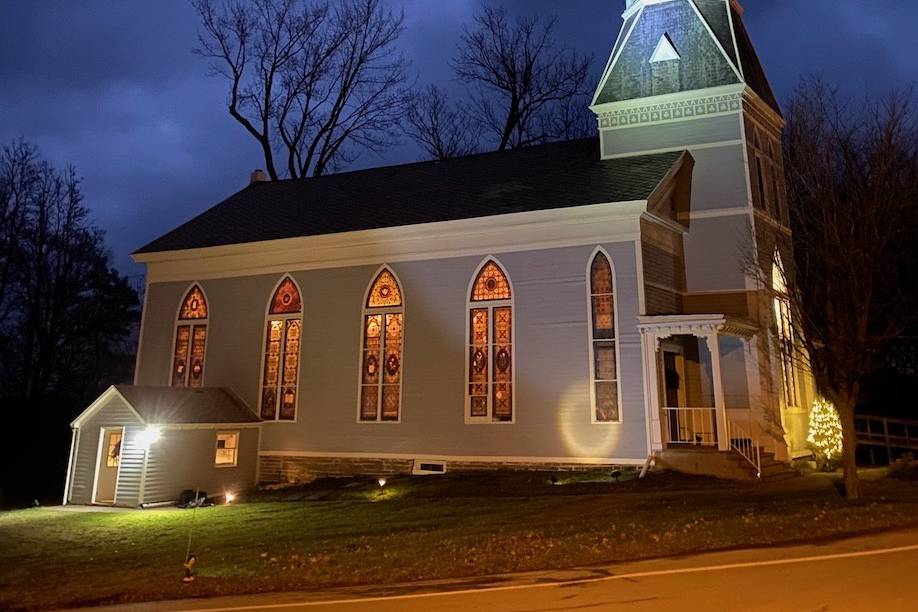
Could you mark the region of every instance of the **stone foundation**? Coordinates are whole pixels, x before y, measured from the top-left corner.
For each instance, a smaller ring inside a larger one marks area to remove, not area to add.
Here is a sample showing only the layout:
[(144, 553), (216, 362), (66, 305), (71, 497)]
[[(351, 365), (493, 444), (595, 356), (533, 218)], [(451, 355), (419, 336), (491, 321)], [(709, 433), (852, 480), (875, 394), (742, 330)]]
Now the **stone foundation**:
[[(259, 461), (259, 484), (303, 484), (322, 477), (375, 476), (410, 475), (414, 464), (414, 459), (360, 458), (282, 456), (260, 456)], [(466, 461), (462, 462), (446, 460), (447, 472), (496, 471), (583, 471), (616, 467), (614, 464), (548, 463)]]

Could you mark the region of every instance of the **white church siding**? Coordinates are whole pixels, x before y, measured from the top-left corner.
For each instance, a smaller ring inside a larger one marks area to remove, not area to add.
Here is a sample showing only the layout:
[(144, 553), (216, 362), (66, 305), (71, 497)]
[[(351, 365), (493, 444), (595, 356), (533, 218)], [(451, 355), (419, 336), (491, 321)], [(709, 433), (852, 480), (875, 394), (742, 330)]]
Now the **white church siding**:
[[(378, 265), (290, 272), (303, 291), (304, 335), (301, 356), (300, 396), (296, 423), (264, 423), (262, 452), (320, 455), (415, 456), (575, 460), (618, 459), (640, 462), (646, 458), (647, 450), (639, 338), (635, 327), (638, 308), (634, 242), (602, 244), (611, 255), (616, 272), (623, 423), (591, 424), (586, 277), (587, 260), (598, 244), (494, 255), (507, 271), (514, 288), (516, 413), (514, 424), (465, 425), (464, 421), (466, 304), (470, 278), (487, 253), (472, 256), (389, 264), (401, 280), (405, 303), (404, 377), (401, 423), (357, 423), (356, 416), (362, 299)], [(265, 305), (278, 276), (273, 274), (201, 281), (209, 299), (210, 319), (205, 375), (206, 386), (231, 386), (251, 407), (256, 407)], [(147, 320), (137, 384), (167, 384), (170, 343), (161, 339), (171, 334), (171, 316), (187, 282), (151, 283), (147, 295)]]

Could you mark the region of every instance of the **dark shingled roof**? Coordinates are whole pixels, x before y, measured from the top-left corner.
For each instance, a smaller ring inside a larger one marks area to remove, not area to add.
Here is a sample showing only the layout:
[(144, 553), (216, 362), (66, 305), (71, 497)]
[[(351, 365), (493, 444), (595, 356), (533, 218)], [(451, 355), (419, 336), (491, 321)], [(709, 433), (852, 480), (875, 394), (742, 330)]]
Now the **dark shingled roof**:
[[(740, 81), (734, 68), (722, 52), (716, 38), (712, 37), (705, 24), (692, 7), (689, 0), (649, 5), (644, 8), (638, 21), (624, 45), (615, 64), (606, 76), (596, 103), (602, 104), (685, 91), (691, 91), (739, 83)], [(663, 34), (669, 37), (681, 59), (653, 65), (650, 60)]]
[[(647, 6), (632, 33), (624, 39), (635, 15), (625, 24), (612, 56), (625, 45), (616, 64), (606, 76), (596, 101), (600, 104), (682, 91), (697, 90), (739, 82), (732, 67), (740, 68), (746, 84), (780, 115), (781, 111), (740, 15), (728, 0), (682, 0), (684, 1)], [(665, 78), (657, 78), (649, 61), (663, 33), (670, 37), (680, 57), (677, 83)], [(702, 22), (692, 8), (690, 2), (695, 5), (703, 18)], [(728, 59), (723, 57), (718, 45), (724, 50)], [(705, 26), (705, 22), (714, 35), (713, 39)]]
[(250, 410), (244, 402), (229, 389), (213, 387), (198, 389), (145, 386), (115, 385), (117, 390), (148, 424), (223, 424), (258, 423), (262, 420)]
[(613, 202), (647, 199), (682, 154), (678, 152), (601, 161), (598, 139), (583, 139), (536, 146), (507, 152), (482, 154), (436, 162), (426, 162), (343, 173), (314, 178), (254, 183), (195, 218), (140, 249), (137, 253), (150, 253), (428, 223)]
[(735, 26), (736, 37), (744, 78), (748, 86), (760, 96), (763, 101), (775, 111), (778, 115), (782, 115), (780, 105), (772, 89), (741, 17), (733, 9), (733, 19)]

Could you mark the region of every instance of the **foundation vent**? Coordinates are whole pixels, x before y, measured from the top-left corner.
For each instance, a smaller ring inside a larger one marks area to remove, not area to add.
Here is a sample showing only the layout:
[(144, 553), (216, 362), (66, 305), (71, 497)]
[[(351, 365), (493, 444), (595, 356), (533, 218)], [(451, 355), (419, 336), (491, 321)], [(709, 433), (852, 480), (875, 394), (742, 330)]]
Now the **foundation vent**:
[(412, 472), (413, 475), (437, 475), (446, 473), (447, 469), (446, 463), (442, 461), (423, 460), (417, 459), (414, 462)]

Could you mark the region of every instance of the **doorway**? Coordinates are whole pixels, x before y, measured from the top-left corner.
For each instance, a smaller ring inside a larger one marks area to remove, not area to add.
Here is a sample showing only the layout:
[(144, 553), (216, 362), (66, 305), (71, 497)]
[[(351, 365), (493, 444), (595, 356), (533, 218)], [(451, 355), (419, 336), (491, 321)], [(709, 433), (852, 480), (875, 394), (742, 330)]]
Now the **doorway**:
[(93, 503), (113, 505), (115, 501), (117, 482), (121, 456), (124, 428), (101, 428), (93, 499)]

